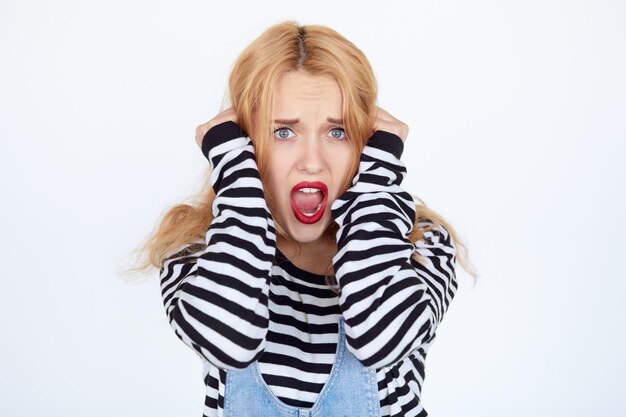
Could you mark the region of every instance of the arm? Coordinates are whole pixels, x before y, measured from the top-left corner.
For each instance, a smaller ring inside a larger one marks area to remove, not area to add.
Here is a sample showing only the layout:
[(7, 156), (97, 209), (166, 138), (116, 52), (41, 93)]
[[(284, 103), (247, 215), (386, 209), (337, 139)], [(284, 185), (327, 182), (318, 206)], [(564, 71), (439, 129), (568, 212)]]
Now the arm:
[[(425, 233), (424, 239), (412, 244), (408, 238), (416, 217), (415, 204), (411, 196), (399, 187), (407, 171), (400, 159), (404, 146), (399, 136), (378, 129), (369, 140), (363, 151), (358, 172), (348, 190), (333, 203), (331, 212), (339, 227), (337, 234), (338, 251), (333, 260), (336, 277), (341, 290), (339, 301), (345, 321), (348, 347), (365, 366), (376, 369), (393, 364), (408, 356), (411, 352), (430, 341), (457, 288), (455, 273), (455, 250), (444, 227)], [(427, 266), (423, 267), (410, 257), (415, 251), (427, 258)]]
[(170, 324), (178, 337), (198, 354), (216, 366), (225, 369), (244, 368), (259, 357), (263, 352), (269, 319), (268, 304), (269, 285), (276, 243), (274, 223), (266, 203), (251, 142), (233, 121), (228, 121), (215, 126), (208, 131), (202, 144), (202, 150), (213, 168), (210, 179), (216, 194), (212, 207), (214, 217), (206, 234), (205, 242), (194, 242), (164, 261), (160, 273), (161, 287), (164, 305)]

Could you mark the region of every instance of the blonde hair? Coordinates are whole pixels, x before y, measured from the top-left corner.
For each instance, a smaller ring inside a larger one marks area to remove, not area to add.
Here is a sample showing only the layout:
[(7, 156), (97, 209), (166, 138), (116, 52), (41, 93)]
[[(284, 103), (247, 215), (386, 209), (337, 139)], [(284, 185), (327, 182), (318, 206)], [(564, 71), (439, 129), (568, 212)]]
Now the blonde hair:
[[(353, 151), (351, 174), (345, 181), (342, 190), (346, 190), (357, 171), (362, 150), (373, 133), (376, 111), (377, 83), (369, 62), (360, 49), (333, 29), (319, 25), (300, 25), (294, 21), (285, 21), (269, 28), (244, 49), (235, 61), (229, 79), (229, 96), (239, 125), (253, 140), (259, 173), (264, 186), (265, 198), (271, 213), (275, 213), (275, 198), (266, 181), (270, 148), (272, 112), (274, 105), (276, 87), (281, 76), (288, 71), (304, 71), (309, 74), (331, 76), (338, 82), (342, 93), (344, 126)], [(213, 218), (211, 208), (215, 193), (210, 182), (210, 172), (206, 172), (203, 189), (196, 197), (196, 203), (175, 205), (166, 212), (156, 229), (135, 252), (143, 255), (143, 259), (133, 271), (144, 270), (152, 266), (160, 268), (164, 260), (191, 242), (203, 240)], [(428, 207), (418, 197), (414, 196), (422, 204), (416, 204), (416, 222), (408, 238), (413, 243), (423, 238), (425, 232), (442, 225), (446, 228), (457, 251), (456, 260), (476, 279), (475, 274), (466, 259), (467, 250), (450, 224)], [(326, 282), (336, 292), (332, 261), (326, 268)], [(277, 234), (298, 247), (298, 242), (292, 240), (274, 217)], [(334, 221), (325, 233), (334, 237), (339, 227)], [(414, 253), (415, 260), (424, 263), (419, 254)], [(425, 219), (431, 222), (426, 226), (420, 225)]]

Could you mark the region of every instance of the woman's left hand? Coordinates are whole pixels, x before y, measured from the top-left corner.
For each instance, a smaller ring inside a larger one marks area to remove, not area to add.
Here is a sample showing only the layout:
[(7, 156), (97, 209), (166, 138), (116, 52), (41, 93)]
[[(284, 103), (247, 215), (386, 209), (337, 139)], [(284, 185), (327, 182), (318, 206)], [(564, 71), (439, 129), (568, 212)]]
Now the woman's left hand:
[(399, 120), (394, 117), (389, 113), (380, 107), (377, 106), (377, 113), (374, 127), (374, 131), (380, 130), (388, 132), (396, 135), (400, 137), (403, 143), (404, 143), (408, 135), (409, 130), (409, 126), (405, 123)]

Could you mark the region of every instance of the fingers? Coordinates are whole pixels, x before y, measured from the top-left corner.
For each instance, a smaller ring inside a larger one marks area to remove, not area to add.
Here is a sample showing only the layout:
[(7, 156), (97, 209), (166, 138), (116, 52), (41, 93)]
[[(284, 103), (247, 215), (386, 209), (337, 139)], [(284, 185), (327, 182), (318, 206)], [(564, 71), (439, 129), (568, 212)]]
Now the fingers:
[(237, 121), (237, 116), (236, 111), (232, 106), (220, 112), (217, 116), (205, 123), (198, 125), (195, 130), (195, 141), (200, 148), (202, 145), (202, 141), (207, 132), (214, 126), (230, 120), (236, 123)]
[(215, 124), (211, 123), (214, 121), (211, 121), (204, 123), (196, 127), (195, 132), (195, 140), (199, 147), (201, 147), (203, 138), (210, 129)]
[(404, 142), (408, 136), (409, 130), (409, 126), (405, 123), (399, 120), (393, 116), (388, 112), (380, 107), (376, 106), (377, 111), (374, 130), (380, 130), (388, 132), (397, 135)]
[(210, 128), (208, 126), (208, 121), (207, 123), (197, 126), (195, 130), (195, 140), (199, 147), (201, 147), (203, 138)]

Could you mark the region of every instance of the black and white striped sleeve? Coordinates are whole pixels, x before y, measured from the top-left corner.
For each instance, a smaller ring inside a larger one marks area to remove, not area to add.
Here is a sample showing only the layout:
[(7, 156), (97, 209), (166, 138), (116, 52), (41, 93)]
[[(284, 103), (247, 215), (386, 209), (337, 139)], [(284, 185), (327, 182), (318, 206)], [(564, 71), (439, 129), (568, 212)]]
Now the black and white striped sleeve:
[(235, 122), (229, 121), (213, 127), (204, 137), (202, 149), (212, 168), (210, 180), (216, 194), (212, 207), (214, 216), (203, 242), (193, 242), (163, 262), (160, 274), (162, 298), (169, 321), (177, 336), (200, 356), (219, 368), (226, 369), (244, 368), (258, 358), (264, 350), (269, 320), (268, 299), (271, 271), (276, 248), (276, 240), (274, 223), (266, 203), (251, 141)]
[[(378, 130), (369, 140), (362, 153), (358, 172), (352, 182), (352, 186), (332, 204), (331, 210), (333, 217), (339, 226), (337, 237), (338, 252), (333, 259), (335, 273), (340, 289), (339, 303), (345, 320), (348, 347), (366, 367), (377, 369), (397, 363), (424, 344), (430, 341), (457, 288), (455, 273), (455, 250), (444, 227), (426, 233), (423, 239), (413, 244), (408, 238), (416, 217), (415, 203), (410, 194), (399, 187), (406, 174), (406, 166), (399, 160), (405, 146), (399, 136)], [(427, 267), (417, 267), (411, 258), (415, 250), (427, 259)]]

